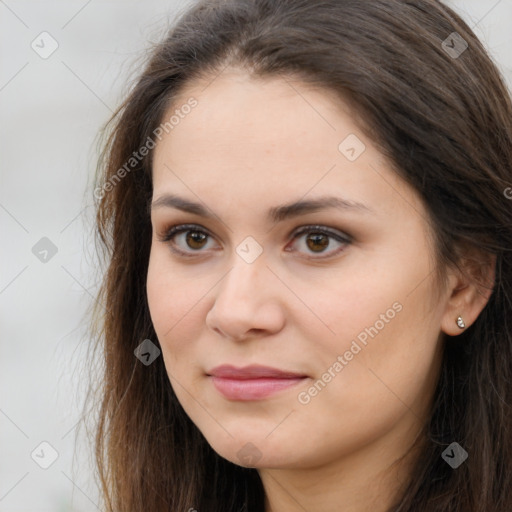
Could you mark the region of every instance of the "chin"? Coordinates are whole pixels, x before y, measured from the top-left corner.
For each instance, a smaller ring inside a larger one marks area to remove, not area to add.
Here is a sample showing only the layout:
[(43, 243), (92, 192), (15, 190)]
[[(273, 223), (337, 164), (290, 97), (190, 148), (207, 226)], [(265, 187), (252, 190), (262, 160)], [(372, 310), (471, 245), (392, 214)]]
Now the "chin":
[(292, 447), (283, 446), (282, 442), (276, 439), (276, 443), (273, 443), (268, 440), (260, 440), (259, 438), (253, 441), (248, 440), (246, 435), (243, 439), (233, 438), (229, 437), (221, 442), (213, 442), (208, 441), (213, 450), (221, 457), (236, 465), (247, 468), (283, 468), (281, 469), (295, 467), (301, 463), (301, 455)]

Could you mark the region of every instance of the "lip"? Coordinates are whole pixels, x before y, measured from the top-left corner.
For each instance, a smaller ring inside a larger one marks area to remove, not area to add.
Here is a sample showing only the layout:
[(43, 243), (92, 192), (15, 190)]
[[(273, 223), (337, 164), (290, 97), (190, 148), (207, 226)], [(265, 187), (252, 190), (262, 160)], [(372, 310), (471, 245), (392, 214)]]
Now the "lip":
[(211, 376), (223, 378), (242, 380), (262, 378), (269, 378), (282, 379), (306, 377), (306, 375), (295, 372), (283, 370), (271, 367), (259, 365), (255, 364), (239, 368), (228, 364), (224, 364), (216, 367), (206, 373)]
[(296, 385), (308, 377), (306, 375), (293, 372), (260, 365), (252, 365), (241, 368), (237, 368), (231, 365), (222, 365), (212, 369), (207, 374), (218, 391), (228, 399), (241, 401), (260, 400)]

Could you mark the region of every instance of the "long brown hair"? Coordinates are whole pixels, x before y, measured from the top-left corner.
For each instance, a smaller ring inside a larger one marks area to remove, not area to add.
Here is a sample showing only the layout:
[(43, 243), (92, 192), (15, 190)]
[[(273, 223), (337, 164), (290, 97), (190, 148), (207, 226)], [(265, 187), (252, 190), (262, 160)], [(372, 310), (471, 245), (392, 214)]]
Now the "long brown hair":
[[(145, 338), (158, 345), (146, 299), (146, 279), (151, 242), (151, 225), (148, 206), (152, 196), (151, 151), (142, 159), (132, 155), (143, 146), (150, 147), (164, 114), (185, 85), (197, 78), (216, 76), (228, 65), (237, 66), (258, 77), (298, 77), (305, 82), (336, 93), (355, 107), (365, 131), (393, 163), (398, 174), (422, 196), (435, 230), (435, 249), (441, 269), (460, 264), (469, 248), (496, 257), (495, 285), (491, 297), (474, 324), (456, 338), (446, 337), (442, 367), (433, 408), (424, 428), (425, 443), (411, 475), (410, 484), (389, 512), (511, 512), (512, 506), (512, 187), (512, 103), (501, 75), (470, 28), (455, 12), (436, 0), (203, 0), (181, 15), (165, 39), (153, 51), (136, 84), (104, 129), (105, 141), (96, 182), (97, 231), (101, 260), (106, 266), (94, 318), (94, 335), (102, 354), (102, 378), (97, 390), (101, 398), (95, 441), (97, 462), (106, 510), (127, 512), (166, 511), (232, 512), (264, 510), (264, 490), (256, 469), (237, 466), (217, 455), (185, 413), (174, 394), (161, 357), (146, 367), (133, 353)], [(455, 440), (469, 452), (468, 460), (454, 471), (441, 457), (442, 451)]]

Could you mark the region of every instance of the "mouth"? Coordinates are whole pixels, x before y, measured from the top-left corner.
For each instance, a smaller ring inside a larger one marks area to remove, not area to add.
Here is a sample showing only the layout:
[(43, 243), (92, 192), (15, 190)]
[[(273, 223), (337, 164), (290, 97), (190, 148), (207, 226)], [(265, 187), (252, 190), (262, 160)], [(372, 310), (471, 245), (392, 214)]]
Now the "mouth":
[(230, 365), (222, 365), (211, 370), (207, 375), (215, 387), (226, 399), (242, 401), (261, 400), (281, 391), (293, 387), (302, 382), (309, 377), (305, 375), (289, 371), (258, 365), (253, 365), (242, 368), (237, 368)]

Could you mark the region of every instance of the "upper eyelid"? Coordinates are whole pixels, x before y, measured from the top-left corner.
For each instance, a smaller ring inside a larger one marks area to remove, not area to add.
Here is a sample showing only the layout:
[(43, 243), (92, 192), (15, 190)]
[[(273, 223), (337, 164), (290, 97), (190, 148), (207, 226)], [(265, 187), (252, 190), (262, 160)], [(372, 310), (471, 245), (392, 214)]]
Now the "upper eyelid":
[[(337, 228), (333, 228), (319, 223), (312, 223), (310, 224), (304, 224), (297, 227), (292, 230), (291, 235), (298, 234), (303, 230), (312, 229), (317, 229), (333, 236), (339, 236), (340, 238), (353, 239), (349, 234), (342, 230)], [(214, 238), (218, 237), (212, 233), (212, 231), (200, 224), (192, 223), (179, 223), (177, 224), (173, 224), (167, 227), (163, 228), (161, 232), (164, 236), (170, 231), (175, 229), (175, 234), (180, 234), (189, 230), (193, 232), (194, 228), (197, 231), (202, 231)]]

